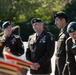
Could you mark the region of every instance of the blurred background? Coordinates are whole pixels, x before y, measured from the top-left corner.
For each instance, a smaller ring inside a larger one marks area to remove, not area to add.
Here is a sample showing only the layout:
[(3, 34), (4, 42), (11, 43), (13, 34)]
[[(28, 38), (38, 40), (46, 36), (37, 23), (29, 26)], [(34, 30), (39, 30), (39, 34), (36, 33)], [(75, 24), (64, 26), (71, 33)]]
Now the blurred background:
[(12, 22), (13, 26), (18, 26), (16, 25), (20, 26), (12, 31), (15, 31), (13, 32), (20, 35), (23, 41), (27, 41), (28, 40), (28, 36), (32, 34), (34, 32), (31, 25), (31, 19), (35, 17), (36, 18), (40, 18), (44, 21), (45, 25), (45, 27), (44, 25), (45, 30), (52, 32), (54, 35), (56, 40), (57, 40), (58, 32), (59, 34), (59, 29), (55, 26), (54, 21), (53, 15), (57, 12), (59, 11), (63, 11), (67, 13), (65, 14), (67, 14), (69, 18), (69, 22), (72, 21), (76, 21), (76, 9), (75, 11), (76, 7), (76, 0), (0, 0), (0, 32), (2, 32), (1, 27), (1, 25), (3, 21), (7, 21), (8, 20)]

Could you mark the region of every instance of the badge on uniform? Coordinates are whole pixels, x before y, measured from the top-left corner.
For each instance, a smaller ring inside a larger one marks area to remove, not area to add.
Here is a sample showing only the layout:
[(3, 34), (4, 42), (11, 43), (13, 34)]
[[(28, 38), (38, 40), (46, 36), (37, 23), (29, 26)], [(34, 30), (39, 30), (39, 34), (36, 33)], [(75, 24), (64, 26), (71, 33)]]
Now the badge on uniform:
[(45, 40), (46, 36), (45, 36), (41, 39), (40, 39), (39, 43), (45, 43), (46, 41)]
[(12, 42), (13, 45), (16, 40), (15, 38), (14, 38), (11, 40)]

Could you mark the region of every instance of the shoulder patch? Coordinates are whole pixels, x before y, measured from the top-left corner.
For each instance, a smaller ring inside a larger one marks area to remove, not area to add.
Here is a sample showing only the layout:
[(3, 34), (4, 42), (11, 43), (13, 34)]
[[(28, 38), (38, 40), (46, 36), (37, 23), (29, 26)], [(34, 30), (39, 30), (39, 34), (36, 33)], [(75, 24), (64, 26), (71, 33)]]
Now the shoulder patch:
[(52, 33), (48, 32), (47, 31), (47, 35), (49, 35), (51, 40), (54, 40), (54, 37)]
[(33, 34), (28, 37), (30, 38), (36, 35), (36, 33), (33, 33)]

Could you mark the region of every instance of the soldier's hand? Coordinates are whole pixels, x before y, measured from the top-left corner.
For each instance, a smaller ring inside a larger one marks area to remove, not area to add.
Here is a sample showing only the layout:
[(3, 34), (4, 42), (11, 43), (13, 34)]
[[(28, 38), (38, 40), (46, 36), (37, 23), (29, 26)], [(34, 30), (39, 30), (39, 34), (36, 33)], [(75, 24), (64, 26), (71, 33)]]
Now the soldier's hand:
[(30, 65), (30, 67), (32, 70), (36, 70), (35, 66), (33, 65), (34, 64)]
[(37, 63), (33, 63), (30, 67), (31, 67), (31, 69), (35, 70), (39, 70), (37, 69), (41, 66)]
[(40, 68), (40, 65), (38, 63), (34, 63), (35, 68), (38, 68), (36, 69)]
[(3, 53), (5, 51), (9, 53), (10, 53), (10, 48), (5, 46), (3, 49)]

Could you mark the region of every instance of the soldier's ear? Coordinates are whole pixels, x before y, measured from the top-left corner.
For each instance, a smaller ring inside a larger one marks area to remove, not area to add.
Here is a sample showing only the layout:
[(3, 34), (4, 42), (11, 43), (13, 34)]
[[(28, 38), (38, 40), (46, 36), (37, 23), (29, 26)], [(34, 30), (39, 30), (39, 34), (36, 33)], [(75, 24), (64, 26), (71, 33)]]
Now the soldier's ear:
[(65, 22), (65, 18), (62, 18), (62, 21)]

